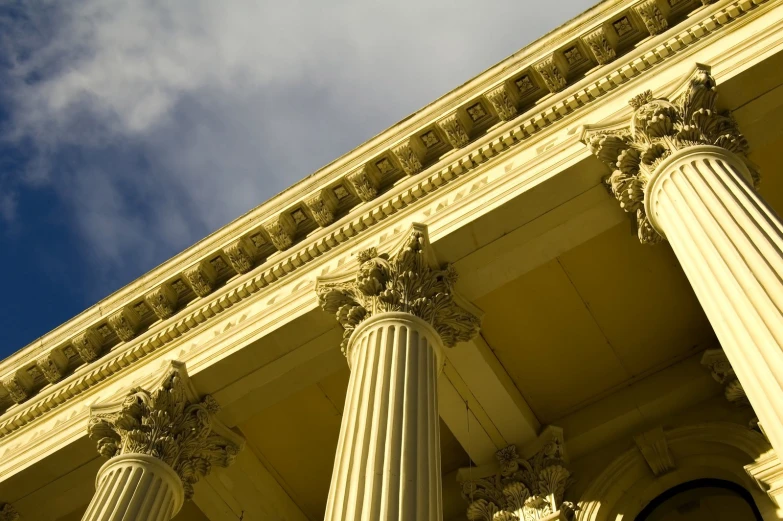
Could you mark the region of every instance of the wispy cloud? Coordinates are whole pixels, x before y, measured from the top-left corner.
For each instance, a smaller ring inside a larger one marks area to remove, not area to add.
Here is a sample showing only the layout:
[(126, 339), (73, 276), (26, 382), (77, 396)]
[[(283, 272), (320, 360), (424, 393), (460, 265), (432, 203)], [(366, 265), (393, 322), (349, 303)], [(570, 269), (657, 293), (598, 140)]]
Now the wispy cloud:
[(1, 138), (27, 151), (22, 166), (0, 173), (0, 217), (13, 220), (20, 190), (53, 189), (68, 210), (68, 218), (93, 254), (93, 261), (120, 273), (160, 261), (237, 216), (544, 33), (592, 5), (593, 0), (563, 0), (544, 7), (538, 2), (490, 0), (471, 2), (463, 0), (403, 1), (384, 3), (365, 0), (264, 2), (252, 1), (171, 0), (167, 1), (77, 0), (70, 2), (30, 2), (1, 12), (3, 104), (8, 112)]

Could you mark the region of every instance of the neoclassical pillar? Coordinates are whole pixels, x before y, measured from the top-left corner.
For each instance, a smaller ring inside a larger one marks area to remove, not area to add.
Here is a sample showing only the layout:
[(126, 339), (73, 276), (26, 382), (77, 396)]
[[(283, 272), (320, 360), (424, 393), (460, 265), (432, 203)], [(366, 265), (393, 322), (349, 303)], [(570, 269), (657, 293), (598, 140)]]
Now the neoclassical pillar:
[(351, 373), (325, 516), (325, 520), (430, 521), (442, 519), (440, 448), (437, 379), (443, 363), (443, 349), (470, 339), (478, 332), (479, 320), (465, 305), (456, 303), (453, 290), (457, 275), (450, 266), (441, 269), (431, 257), (425, 228), (416, 224), (392, 255), (380, 254), (374, 249), (360, 253), (358, 270), (348, 276), (318, 280), (317, 291), (321, 305), (328, 312), (335, 313), (344, 330), (343, 351), (347, 357)]
[(228, 466), (244, 444), (243, 439), (225, 426), (214, 416), (220, 407), (210, 395), (200, 400), (188, 377), (184, 364), (172, 361), (157, 385), (150, 391), (140, 388), (133, 388), (121, 402), (92, 408), (89, 429), (90, 438), (97, 443), (99, 453), (110, 459), (100, 468), (96, 481), (96, 491), (82, 521), (168, 521), (180, 510), (184, 501), (192, 497), (194, 484), (215, 465)]
[(632, 99), (631, 104), (635, 110), (629, 126), (587, 131), (585, 139), (595, 154), (614, 169), (607, 183), (624, 210), (635, 215), (641, 242), (653, 243), (665, 238), (670, 243), (758, 417), (762, 428), (779, 455), (783, 453), (783, 238), (783, 225), (754, 189), (756, 174), (746, 158), (747, 144), (731, 117), (716, 110), (716, 83), (705, 66), (699, 66), (675, 100), (655, 99), (649, 91)]

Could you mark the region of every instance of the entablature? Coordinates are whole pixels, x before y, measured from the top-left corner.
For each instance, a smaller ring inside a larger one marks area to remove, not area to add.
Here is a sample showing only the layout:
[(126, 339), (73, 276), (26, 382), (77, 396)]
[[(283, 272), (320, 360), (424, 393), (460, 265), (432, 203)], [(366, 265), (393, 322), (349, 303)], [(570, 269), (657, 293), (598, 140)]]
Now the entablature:
[[(169, 343), (237, 303), (291, 273), (403, 209), (414, 204), (519, 143), (525, 142), (574, 112), (747, 15), (772, 0), (728, 0), (706, 7), (693, 0), (645, 2), (611, 2), (602, 4), (426, 108), (179, 255), (0, 364), (0, 410), (7, 410), (0, 420), (0, 439), (104, 378)], [(89, 371), (96, 378), (81, 380), (77, 386), (68, 375), (88, 364), (96, 364), (109, 352), (117, 353), (111, 371)], [(660, 36), (643, 17), (650, 12), (663, 16), (657, 22)], [(48, 389), (44, 398), (30, 401), (44, 389)], [(692, 14), (680, 25), (674, 26), (687, 14)]]

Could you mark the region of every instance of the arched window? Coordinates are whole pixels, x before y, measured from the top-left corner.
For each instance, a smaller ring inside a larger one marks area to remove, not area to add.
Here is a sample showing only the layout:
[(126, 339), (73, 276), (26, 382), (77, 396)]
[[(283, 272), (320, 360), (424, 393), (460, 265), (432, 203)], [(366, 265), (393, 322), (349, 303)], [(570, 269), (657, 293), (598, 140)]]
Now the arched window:
[(732, 482), (716, 479), (700, 479), (680, 484), (669, 489), (652, 500), (636, 517), (636, 521), (762, 521), (762, 517), (756, 506), (750, 493), (742, 487)]

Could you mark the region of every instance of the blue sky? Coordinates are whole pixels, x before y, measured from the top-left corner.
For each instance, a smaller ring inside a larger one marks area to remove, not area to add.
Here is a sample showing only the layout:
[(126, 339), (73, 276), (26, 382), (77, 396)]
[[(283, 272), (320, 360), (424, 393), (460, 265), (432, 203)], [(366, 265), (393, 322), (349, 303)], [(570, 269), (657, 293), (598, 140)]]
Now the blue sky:
[(93, 0), (8, 2), (0, 2), (0, 263), (5, 279), (0, 314), (0, 357), (7, 356), (203, 237), (594, 4), (596, 0), (561, 0), (547, 3), (529, 0), (450, 0), (379, 2), (364, 0), (270, 2), (233, 0)]

